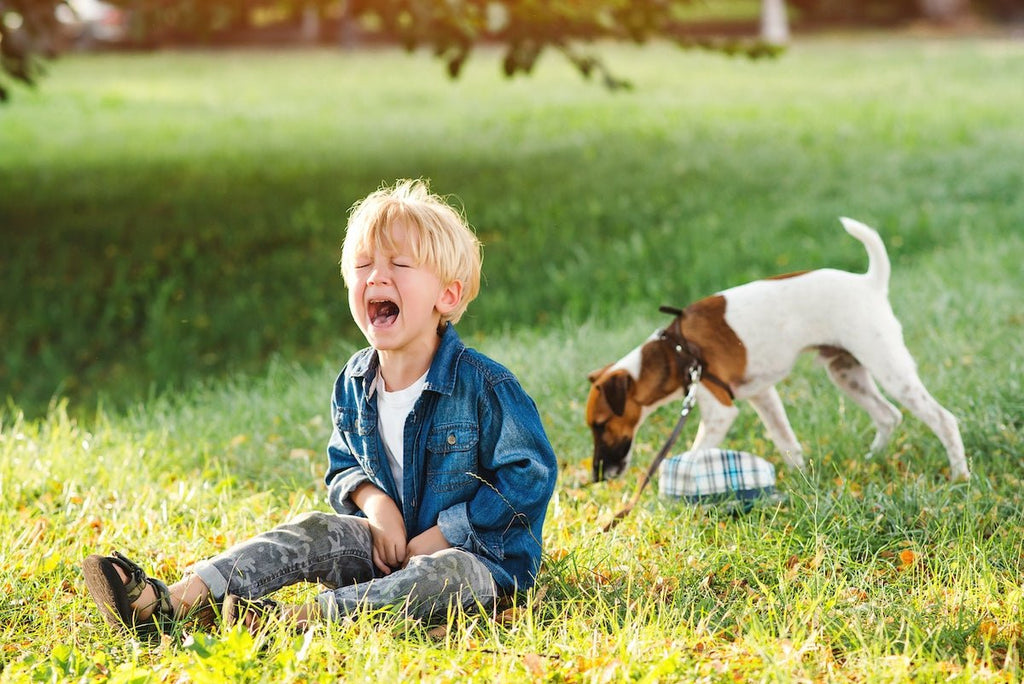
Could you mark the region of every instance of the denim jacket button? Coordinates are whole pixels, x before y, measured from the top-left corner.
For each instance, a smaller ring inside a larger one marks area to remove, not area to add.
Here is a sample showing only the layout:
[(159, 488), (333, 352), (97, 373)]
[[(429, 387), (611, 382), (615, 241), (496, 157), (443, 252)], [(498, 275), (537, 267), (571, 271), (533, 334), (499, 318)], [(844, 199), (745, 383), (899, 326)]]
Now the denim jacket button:
[(449, 434), (447, 441), (449, 445), (455, 445), (457, 440), (455, 435), (453, 434)]

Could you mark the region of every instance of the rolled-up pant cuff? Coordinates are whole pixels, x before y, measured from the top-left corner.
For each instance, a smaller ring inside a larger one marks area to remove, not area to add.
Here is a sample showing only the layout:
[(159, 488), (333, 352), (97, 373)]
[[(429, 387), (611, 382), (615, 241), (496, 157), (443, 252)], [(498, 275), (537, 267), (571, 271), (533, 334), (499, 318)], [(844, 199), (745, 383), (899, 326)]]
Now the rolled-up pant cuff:
[(214, 600), (219, 601), (223, 600), (228, 591), (228, 581), (212, 563), (202, 561), (190, 567), (190, 571), (196, 575), (208, 588)]

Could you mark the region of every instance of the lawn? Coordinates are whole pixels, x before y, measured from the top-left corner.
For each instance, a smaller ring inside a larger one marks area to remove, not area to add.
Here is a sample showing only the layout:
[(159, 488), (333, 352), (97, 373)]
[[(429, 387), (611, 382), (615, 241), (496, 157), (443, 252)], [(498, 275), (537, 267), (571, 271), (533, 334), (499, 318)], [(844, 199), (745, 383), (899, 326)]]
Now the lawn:
[[(0, 336), (0, 393), (9, 398), (0, 416), (0, 678), (4, 681), (812, 681), (1015, 681), (1020, 678), (1024, 597), (1022, 375), (1024, 165), (1021, 41), (880, 36), (804, 38), (779, 60), (752, 62), (655, 46), (599, 48), (616, 71), (634, 81), (633, 92), (608, 93), (548, 55), (529, 80), (504, 81), (494, 52), (479, 52), (454, 83), (428, 55), (393, 52), (200, 52), (69, 57), (56, 63), (37, 91), (20, 91), (0, 113)], [(174, 579), (190, 563), (304, 510), (325, 508), (322, 483), (329, 389), (341, 362), (362, 343), (348, 318), (337, 265), (345, 214), (353, 202), (383, 181), (405, 176), (429, 177), (436, 191), (456, 197), (485, 243), (485, 289), (459, 330), (470, 343), (514, 369), (538, 403), (562, 469), (545, 532), (545, 562), (536, 590), (496, 619), (466, 616), (435, 630), (380, 614), (255, 643), (236, 630), (177, 634), (157, 643), (127, 641), (103, 625), (81, 584), (80, 561), (88, 553), (122, 549), (160, 577)], [(893, 259), (892, 300), (926, 386), (959, 418), (974, 476), (968, 484), (948, 484), (946, 458), (936, 438), (908, 413), (887, 453), (863, 459), (871, 434), (868, 419), (805, 360), (779, 389), (811, 463), (804, 474), (787, 470), (746, 406), (728, 442), (775, 462), (784, 499), (740, 517), (674, 504), (649, 491), (635, 513), (608, 535), (597, 530), (622, 505), (675, 419), (668, 407), (644, 425), (633, 466), (620, 481), (588, 486), (590, 438), (582, 421), (587, 372), (619, 357), (665, 320), (657, 310), (760, 276), (821, 266), (863, 270), (866, 254), (835, 220), (844, 214), (877, 226)]]

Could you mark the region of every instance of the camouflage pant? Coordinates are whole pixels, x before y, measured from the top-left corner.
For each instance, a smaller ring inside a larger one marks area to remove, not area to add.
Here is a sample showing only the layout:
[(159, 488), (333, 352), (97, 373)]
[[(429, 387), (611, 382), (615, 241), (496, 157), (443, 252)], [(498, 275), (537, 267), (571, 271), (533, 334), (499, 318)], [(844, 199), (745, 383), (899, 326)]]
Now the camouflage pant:
[(283, 587), (300, 582), (317, 582), (329, 588), (316, 598), (323, 615), (333, 620), (361, 610), (398, 607), (413, 617), (428, 621), (444, 620), (450, 607), (490, 607), (496, 599), (497, 588), (486, 566), (472, 554), (459, 549), (447, 549), (431, 555), (413, 557), (405, 568), (383, 576), (372, 563), (372, 538), (366, 519), (318, 511), (299, 516), (268, 532), (260, 534), (190, 568), (207, 584), (216, 600), (229, 593), (251, 598), (265, 596)]

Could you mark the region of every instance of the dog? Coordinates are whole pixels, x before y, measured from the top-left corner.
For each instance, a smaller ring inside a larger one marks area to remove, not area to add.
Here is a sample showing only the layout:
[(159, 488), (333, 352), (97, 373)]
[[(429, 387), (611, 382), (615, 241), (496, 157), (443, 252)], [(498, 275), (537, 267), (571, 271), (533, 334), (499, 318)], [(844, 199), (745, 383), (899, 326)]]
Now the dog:
[(745, 283), (698, 301), (681, 310), (662, 307), (676, 318), (621, 359), (588, 375), (591, 384), (585, 410), (594, 441), (593, 481), (619, 476), (627, 468), (635, 435), (645, 418), (659, 406), (683, 396), (690, 386), (690, 371), (695, 365), (701, 373), (695, 396), (701, 419), (691, 449), (713, 448), (720, 444), (739, 412), (734, 400), (745, 399), (752, 405), (787, 465), (802, 470), (805, 458), (774, 385), (790, 373), (801, 351), (815, 351), (833, 383), (871, 416), (876, 432), (867, 456), (884, 448), (901, 419), (901, 411), (883, 396), (875, 382), (933, 430), (945, 448), (953, 481), (969, 480), (970, 475), (956, 418), (930, 395), (918, 375), (915, 362), (905, 345), (901, 327), (887, 299), (891, 265), (883, 242), (874, 228), (845, 217), (839, 219), (848, 233), (865, 244), (870, 267), (864, 275), (825, 268)]

